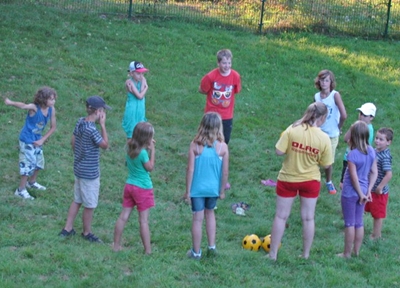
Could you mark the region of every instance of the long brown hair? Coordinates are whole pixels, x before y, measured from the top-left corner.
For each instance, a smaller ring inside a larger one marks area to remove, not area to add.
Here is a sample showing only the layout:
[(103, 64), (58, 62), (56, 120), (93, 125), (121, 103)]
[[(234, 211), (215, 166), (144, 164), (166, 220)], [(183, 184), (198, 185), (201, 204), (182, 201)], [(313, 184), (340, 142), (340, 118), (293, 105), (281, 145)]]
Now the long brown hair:
[(214, 112), (208, 112), (203, 115), (202, 119), (198, 128), (197, 134), (194, 139), (193, 142), (199, 145), (206, 146), (204, 145), (211, 146), (217, 140), (223, 142), (224, 140), (222, 121), (221, 117), (218, 113)]
[(351, 136), (350, 137), (349, 143), (350, 147), (351, 150), (356, 149), (357, 149), (364, 154), (368, 154), (368, 148), (369, 132), (368, 125), (363, 121), (359, 120), (352, 124), (352, 125), (350, 129)]
[(130, 158), (134, 158), (138, 156), (141, 150), (148, 147), (154, 136), (154, 129), (152, 125), (148, 122), (139, 122), (135, 127), (133, 132), (132, 137), (128, 142), (127, 147), (128, 145), (128, 149), (127, 154), (128, 154)]

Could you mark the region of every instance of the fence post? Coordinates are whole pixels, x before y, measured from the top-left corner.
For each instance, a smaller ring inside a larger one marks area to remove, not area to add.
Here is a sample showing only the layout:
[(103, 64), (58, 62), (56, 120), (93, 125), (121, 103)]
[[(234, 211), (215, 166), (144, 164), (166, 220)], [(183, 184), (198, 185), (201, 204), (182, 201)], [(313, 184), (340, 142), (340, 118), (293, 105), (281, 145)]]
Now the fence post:
[(262, 4), (260, 19), (259, 28), (259, 34), (262, 34), (263, 18), (264, 13), (264, 9), (265, 1), (267, 0), (261, 0)]
[(388, 30), (390, 19), (391, 2), (391, 1), (392, 0), (389, 0), (387, 6), (388, 4), (387, 15), (387, 19), (385, 27), (385, 29), (383, 37), (386, 38), (387, 38), (388, 34)]
[(128, 18), (130, 19), (132, 16), (132, 4), (133, 0), (130, 0), (129, 3)]

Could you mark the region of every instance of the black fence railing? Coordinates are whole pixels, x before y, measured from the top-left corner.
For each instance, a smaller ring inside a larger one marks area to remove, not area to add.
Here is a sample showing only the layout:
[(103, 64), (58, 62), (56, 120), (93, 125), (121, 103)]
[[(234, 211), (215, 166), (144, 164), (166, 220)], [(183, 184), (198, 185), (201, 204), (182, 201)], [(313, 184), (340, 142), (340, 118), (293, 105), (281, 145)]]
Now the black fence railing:
[(44, 5), (67, 10), (89, 13), (122, 14), (132, 18), (150, 17), (164, 19), (176, 18), (182, 21), (201, 22), (228, 28), (240, 28), (260, 34), (273, 32), (302, 31), (321, 33), (332, 35), (344, 35), (373, 38), (389, 38), (400, 39), (400, 0), (210, 0), (94, 0), (0, 0), (0, 3), (25, 5), (26, 4)]

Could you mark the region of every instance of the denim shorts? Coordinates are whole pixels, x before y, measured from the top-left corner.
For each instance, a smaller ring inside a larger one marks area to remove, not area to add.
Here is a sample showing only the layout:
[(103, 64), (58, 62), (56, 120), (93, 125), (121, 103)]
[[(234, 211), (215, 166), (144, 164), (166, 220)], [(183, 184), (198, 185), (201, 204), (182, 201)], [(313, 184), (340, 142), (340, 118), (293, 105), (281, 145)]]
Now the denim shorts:
[(192, 196), (191, 201), (192, 212), (197, 212), (205, 210), (203, 209), (213, 210), (216, 206), (217, 201), (218, 197), (193, 197)]

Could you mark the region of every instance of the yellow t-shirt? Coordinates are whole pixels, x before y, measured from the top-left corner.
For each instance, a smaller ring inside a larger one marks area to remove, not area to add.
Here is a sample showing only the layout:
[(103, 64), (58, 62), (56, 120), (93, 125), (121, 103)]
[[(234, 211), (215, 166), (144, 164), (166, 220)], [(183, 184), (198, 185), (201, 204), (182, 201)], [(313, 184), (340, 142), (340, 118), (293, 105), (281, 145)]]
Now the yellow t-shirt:
[(330, 165), (333, 163), (330, 140), (328, 135), (322, 131), (319, 127), (312, 127), (304, 124), (294, 127), (291, 125), (283, 132), (275, 147), (286, 154), (280, 171), (278, 176), (278, 180), (288, 182), (301, 182), (314, 180), (321, 181), (320, 169), (319, 166), (325, 166)]

